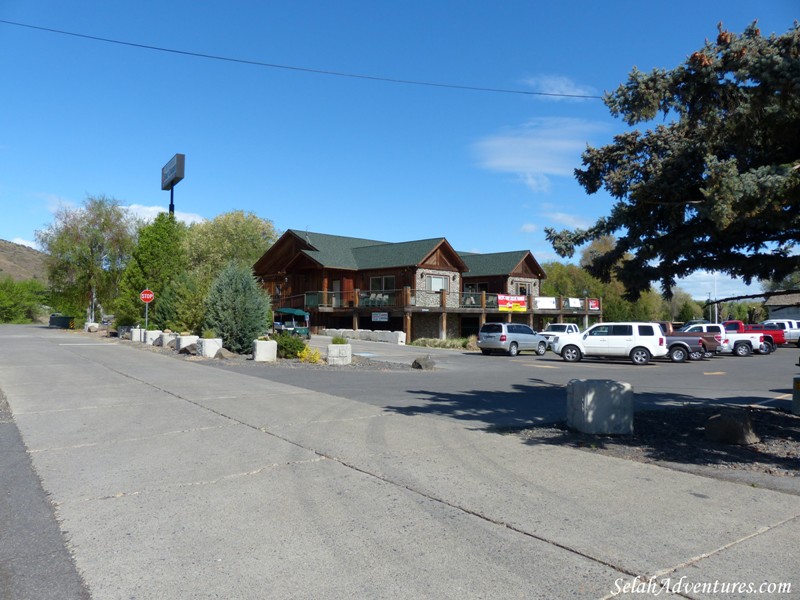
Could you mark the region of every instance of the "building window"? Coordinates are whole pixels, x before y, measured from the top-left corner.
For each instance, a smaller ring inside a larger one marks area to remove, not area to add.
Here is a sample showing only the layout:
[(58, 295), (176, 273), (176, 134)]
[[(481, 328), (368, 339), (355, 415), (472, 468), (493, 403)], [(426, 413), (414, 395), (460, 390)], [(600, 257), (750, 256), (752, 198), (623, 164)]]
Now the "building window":
[(442, 290), (449, 291), (449, 278), (445, 276), (432, 276), (428, 276), (428, 290), (432, 292), (438, 292)]
[(370, 291), (391, 291), (395, 289), (395, 276), (391, 275), (392, 276), (379, 276), (370, 278)]
[(518, 283), (518, 295), (528, 296), (528, 288), (527, 284), (522, 283)]

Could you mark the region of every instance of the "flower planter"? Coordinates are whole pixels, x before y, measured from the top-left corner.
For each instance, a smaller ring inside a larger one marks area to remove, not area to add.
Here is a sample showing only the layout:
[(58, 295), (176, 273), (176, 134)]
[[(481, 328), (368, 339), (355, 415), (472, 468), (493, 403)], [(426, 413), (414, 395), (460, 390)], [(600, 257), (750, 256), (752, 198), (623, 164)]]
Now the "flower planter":
[(184, 348), (192, 344), (197, 344), (199, 337), (195, 335), (178, 335), (176, 342), (176, 350), (179, 351)]
[(329, 344), (327, 347), (327, 363), (330, 365), (349, 365), (352, 361), (352, 348), (350, 344)]
[(159, 330), (145, 330), (144, 333), (144, 337), (143, 342), (148, 345), (153, 345), (156, 339), (158, 339), (163, 333)]
[(277, 362), (277, 342), (273, 340), (255, 340), (253, 343), (253, 360), (256, 362)]
[(214, 358), (219, 350), (222, 349), (222, 338), (201, 338), (197, 340), (198, 350), (198, 355), (208, 358)]

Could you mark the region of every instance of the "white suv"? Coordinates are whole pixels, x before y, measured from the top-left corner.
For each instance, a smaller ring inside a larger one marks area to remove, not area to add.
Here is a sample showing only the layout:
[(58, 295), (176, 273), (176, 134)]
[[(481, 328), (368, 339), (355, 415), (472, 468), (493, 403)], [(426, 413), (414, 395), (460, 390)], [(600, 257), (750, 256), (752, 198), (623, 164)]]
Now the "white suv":
[(558, 335), (551, 342), (551, 347), (554, 352), (561, 355), (565, 361), (576, 362), (585, 357), (628, 357), (636, 365), (646, 365), (652, 357), (662, 357), (668, 354), (666, 338), (659, 324), (654, 322), (619, 322), (617, 323), (599, 323), (591, 327), (581, 334)]

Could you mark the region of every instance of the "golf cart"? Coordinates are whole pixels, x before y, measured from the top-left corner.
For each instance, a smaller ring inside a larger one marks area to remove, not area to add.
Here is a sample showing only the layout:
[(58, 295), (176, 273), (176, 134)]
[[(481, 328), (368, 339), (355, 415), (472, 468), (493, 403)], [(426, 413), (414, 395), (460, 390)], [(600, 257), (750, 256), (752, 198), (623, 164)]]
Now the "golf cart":
[(299, 337), (310, 339), (310, 330), (309, 323), (310, 313), (300, 309), (288, 308), (282, 308), (273, 310), (273, 331), (278, 334), (285, 333)]

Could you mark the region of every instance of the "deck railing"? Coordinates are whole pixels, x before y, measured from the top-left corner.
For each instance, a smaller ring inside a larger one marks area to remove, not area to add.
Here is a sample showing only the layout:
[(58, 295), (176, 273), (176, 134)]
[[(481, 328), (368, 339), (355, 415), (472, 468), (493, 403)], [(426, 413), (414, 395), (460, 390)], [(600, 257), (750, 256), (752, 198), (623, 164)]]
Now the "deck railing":
[[(337, 292), (329, 291), (314, 291), (292, 296), (274, 297), (273, 304), (276, 308), (327, 309), (365, 308), (386, 309), (411, 307), (422, 308), (469, 309), (482, 310), (498, 310), (500, 295), (482, 292), (448, 292), (444, 290), (434, 291), (406, 288), (398, 290)], [(590, 298), (560, 297), (536, 297), (524, 296), (524, 301), (518, 302), (512, 312), (547, 312), (551, 311), (583, 313), (593, 311), (599, 311), (600, 305), (599, 300)]]

